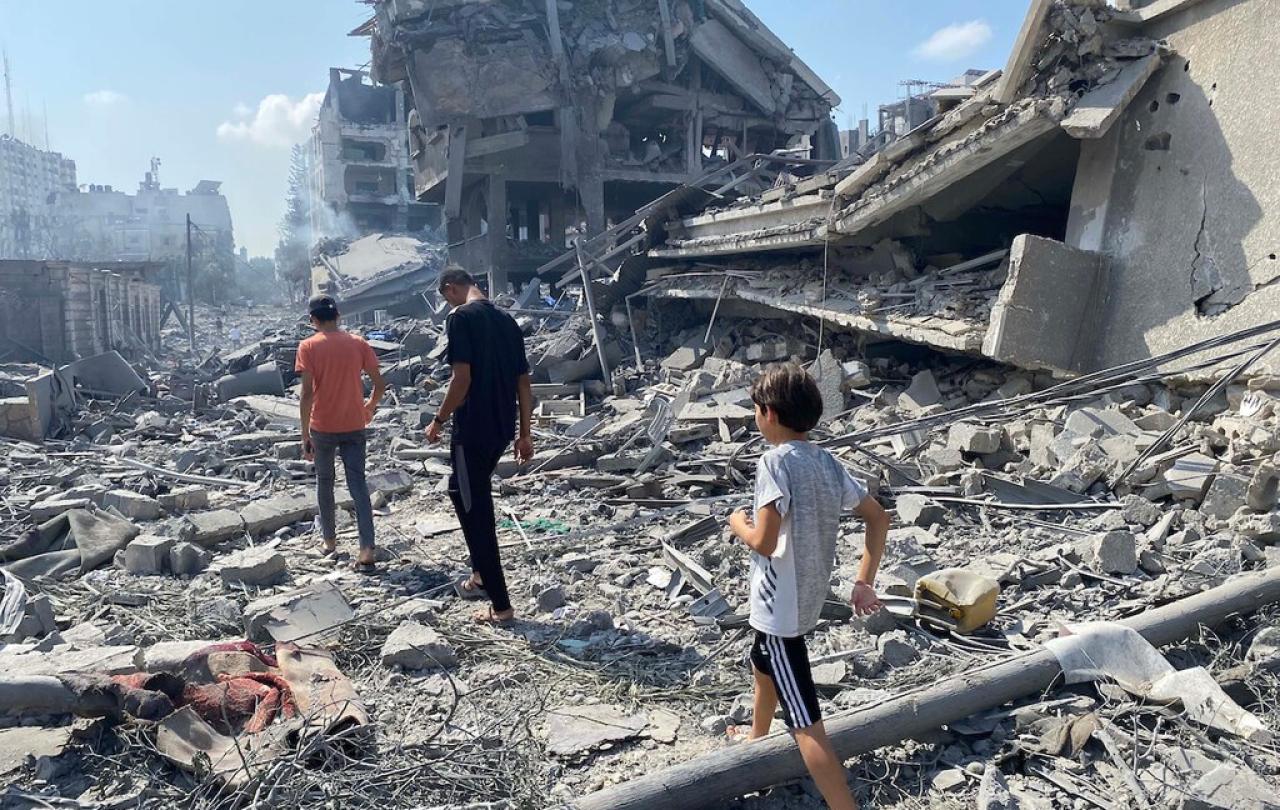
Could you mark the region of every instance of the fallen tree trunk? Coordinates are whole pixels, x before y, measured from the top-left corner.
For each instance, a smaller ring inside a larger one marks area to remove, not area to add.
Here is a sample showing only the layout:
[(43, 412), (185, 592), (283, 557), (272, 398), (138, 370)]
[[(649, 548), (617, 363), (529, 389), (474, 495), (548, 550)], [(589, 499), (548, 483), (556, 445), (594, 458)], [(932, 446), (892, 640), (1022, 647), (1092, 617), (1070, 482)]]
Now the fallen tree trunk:
[[(1047, 689), (1062, 672), (1055, 656), (1047, 650), (1038, 650), (951, 677), (933, 685), (871, 705), (829, 717), (825, 727), (840, 758), (846, 759), (923, 734), (971, 715)], [(787, 734), (776, 734), (753, 743), (729, 747), (581, 798), (574, 806), (578, 810), (638, 810), (656, 807), (679, 807), (688, 810), (721, 806), (726, 800), (803, 776), (806, 770), (793, 740)], [(1232, 614), (1245, 614), (1280, 599), (1280, 567), (1236, 577), (1225, 584), (1122, 621), (1157, 647), (1180, 641), (1194, 634), (1200, 626), (1214, 626)]]

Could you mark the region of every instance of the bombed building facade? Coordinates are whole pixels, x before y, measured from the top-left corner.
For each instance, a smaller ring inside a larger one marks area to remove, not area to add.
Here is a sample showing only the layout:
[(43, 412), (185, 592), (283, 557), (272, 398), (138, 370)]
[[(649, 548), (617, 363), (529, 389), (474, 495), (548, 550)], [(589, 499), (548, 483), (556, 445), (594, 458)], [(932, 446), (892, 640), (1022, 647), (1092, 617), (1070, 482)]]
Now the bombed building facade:
[(407, 107), (404, 91), (400, 86), (372, 85), (364, 71), (331, 68), (328, 88), (311, 136), (305, 148), (309, 176), (308, 188), (311, 229), (315, 237), (336, 236), (352, 237), (378, 231), (415, 232), (438, 222), (438, 206), (415, 201), (406, 125)]
[(601, 0), (576, 4), (561, 14), (560, 4), (486, 3), (458, 0), (440, 3), (398, 0), (375, 3), (375, 18), (356, 32), (371, 35), (374, 78), (383, 83), (405, 82), (410, 98), (409, 128), (417, 199), (443, 204), (454, 259), (490, 277), (496, 288), (505, 288), (508, 276), (523, 278), (565, 248), (568, 231), (598, 233), (665, 191), (743, 156), (795, 146), (816, 135), (818, 153), (836, 157), (839, 137), (828, 113), (839, 97), (738, 0), (675, 1)]
[[(864, 334), (984, 357), (1027, 368), (1080, 374), (1270, 320), (1280, 308), (1280, 187), (1257, 111), (1276, 100), (1274, 86), (1254, 80), (1259, 66), (1280, 71), (1269, 41), (1280, 23), (1264, 0), (1153, 3), (1130, 9), (1037, 0), (1032, 6), (1006, 67), (975, 80), (962, 99), (945, 100), (934, 116), (869, 158), (792, 168), (793, 177), (733, 201), (689, 194), (656, 206), (667, 214), (596, 239), (591, 247), (596, 255), (643, 255), (647, 263), (646, 295), (705, 300), (737, 299), (771, 311), (811, 316)], [(615, 249), (637, 235), (642, 245), (620, 253)], [(769, 161), (759, 160), (738, 170), (769, 169)], [(623, 278), (628, 294), (646, 282)]]
[(0, 258), (29, 258), (47, 255), (53, 239), (56, 219), (50, 203), (60, 195), (75, 192), (77, 187), (75, 162), (58, 153), (37, 148), (4, 134), (0, 139)]

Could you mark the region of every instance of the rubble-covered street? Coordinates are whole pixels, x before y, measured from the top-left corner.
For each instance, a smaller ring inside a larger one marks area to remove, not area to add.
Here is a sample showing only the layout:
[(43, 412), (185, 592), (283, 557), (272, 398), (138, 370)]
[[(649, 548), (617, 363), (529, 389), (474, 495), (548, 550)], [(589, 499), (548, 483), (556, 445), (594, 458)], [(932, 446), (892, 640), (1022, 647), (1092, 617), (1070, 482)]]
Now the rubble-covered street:
[[(907, 99), (882, 106), (877, 128), (838, 129), (836, 93), (740, 0), (363, 0), (362, 68), (332, 68), (295, 160), (275, 259), (233, 252), (229, 226), (157, 221), (157, 206), (229, 212), (215, 180), (183, 193), (160, 186), (158, 158), (135, 195), (74, 185), (74, 164), (4, 135), (5, 149), (38, 152), (72, 179), (40, 205), (92, 208), (94, 194), (131, 213), (101, 213), (100, 235), (42, 249), (0, 219), (0, 808), (429, 808), (433, 810), (819, 809), (826, 806), (779, 714), (764, 739), (744, 740), (752, 719), (751, 551), (728, 530), (729, 514), (749, 506), (764, 441), (750, 387), (770, 363), (798, 362), (818, 383), (824, 414), (810, 435), (890, 513), (876, 612), (857, 617), (850, 603), (865, 546), (862, 521), (842, 518), (830, 591), (807, 647), (827, 731), (861, 808), (1280, 810), (1280, 192), (1258, 102), (1278, 105), (1272, 0), (1030, 0), (1004, 64), (945, 82), (905, 81)], [(472, 615), (489, 602), (462, 586), (472, 566), (450, 494), (451, 446), (427, 441), (449, 385), (446, 269), (464, 266), (521, 328), (532, 380), (534, 455), (525, 463), (508, 448), (492, 477), (498, 540), (516, 619), (486, 624)], [(339, 469), (337, 553), (323, 549), (315, 466), (304, 443), (299, 345), (315, 332), (300, 301), (315, 293), (337, 302), (344, 328), (368, 341), (388, 388), (365, 430), (378, 563), (362, 568), (354, 503)]]

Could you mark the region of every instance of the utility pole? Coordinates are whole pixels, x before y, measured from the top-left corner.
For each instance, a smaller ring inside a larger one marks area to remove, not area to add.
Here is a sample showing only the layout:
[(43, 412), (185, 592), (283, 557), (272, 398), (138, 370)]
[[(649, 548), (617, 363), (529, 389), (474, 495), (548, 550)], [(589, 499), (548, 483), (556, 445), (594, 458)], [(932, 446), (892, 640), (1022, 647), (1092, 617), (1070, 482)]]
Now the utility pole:
[(192, 253), (192, 223), (190, 214), (186, 214), (186, 254), (187, 276), (188, 328), (189, 343), (191, 351), (194, 357), (195, 351), (194, 312), (194, 287)]

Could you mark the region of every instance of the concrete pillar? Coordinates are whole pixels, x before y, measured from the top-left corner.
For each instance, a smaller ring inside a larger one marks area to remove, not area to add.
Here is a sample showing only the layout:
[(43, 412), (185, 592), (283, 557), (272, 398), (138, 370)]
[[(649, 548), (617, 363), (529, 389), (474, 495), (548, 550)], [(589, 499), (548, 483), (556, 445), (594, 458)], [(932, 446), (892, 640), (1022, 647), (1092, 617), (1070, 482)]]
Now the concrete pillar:
[(545, 241), (541, 229), (541, 201), (536, 198), (532, 198), (526, 202), (526, 215), (528, 226), (528, 240), (531, 242), (540, 242)]
[(1119, 144), (1122, 127), (1113, 125), (1102, 138), (1080, 140), (1081, 150), (1074, 182), (1064, 243), (1078, 249), (1098, 252), (1102, 251), (1108, 213), (1119, 156)]
[(563, 190), (558, 189), (548, 199), (549, 208), (548, 213), (549, 225), (548, 242), (558, 249), (564, 249), (567, 224), (565, 196)]
[(502, 176), (495, 174), (489, 176), (487, 200), (487, 219), (488, 223), (487, 246), (487, 261), (490, 295), (497, 295), (507, 289), (507, 237), (508, 215), (506, 179)]

